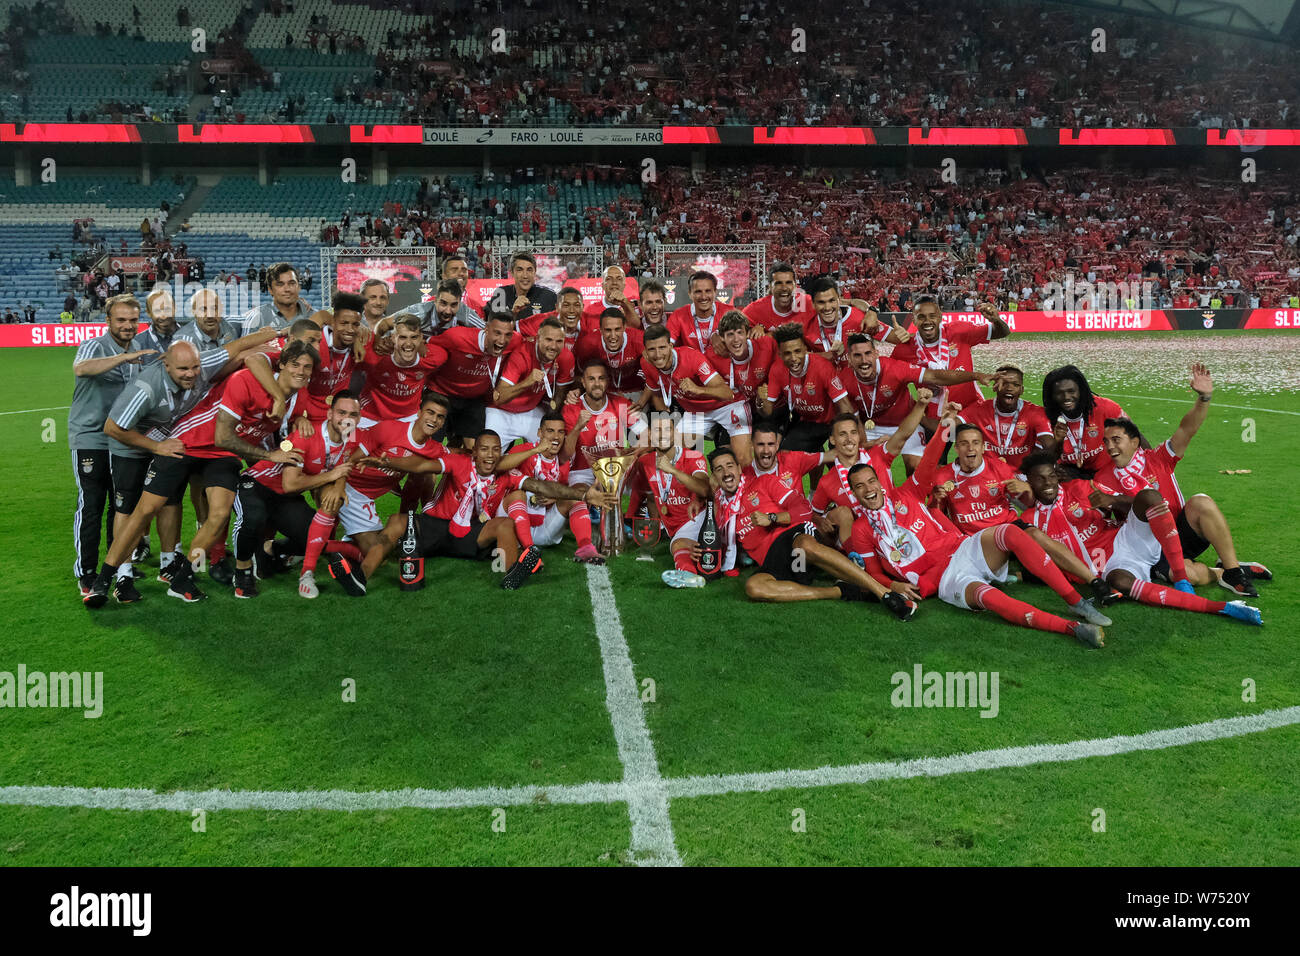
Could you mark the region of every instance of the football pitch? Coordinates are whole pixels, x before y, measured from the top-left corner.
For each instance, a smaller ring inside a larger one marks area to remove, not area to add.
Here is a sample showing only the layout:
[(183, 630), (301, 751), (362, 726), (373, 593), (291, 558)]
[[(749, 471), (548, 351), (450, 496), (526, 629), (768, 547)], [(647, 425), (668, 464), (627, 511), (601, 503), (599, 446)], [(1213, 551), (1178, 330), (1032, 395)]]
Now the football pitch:
[[(0, 708), (0, 865), (767, 865), (1300, 865), (1300, 725), (1295, 478), (1300, 452), (1300, 335), (1213, 333), (1016, 337), (974, 351), (980, 370), (1011, 360), (1026, 370), (1026, 398), (1038, 401), (1043, 372), (1070, 361), (1081, 366), (1096, 392), (1119, 401), (1154, 443), (1166, 439), (1191, 403), (1185, 367), (1202, 360), (1215, 376), (1214, 406), (1177, 474), (1185, 493), (1211, 493), (1229, 518), (1241, 557), (1268, 565), (1276, 580), (1259, 584), (1263, 629), (1219, 617), (1119, 603), (1103, 651), (928, 600), (906, 625), (873, 604), (754, 605), (744, 600), (743, 577), (676, 592), (661, 585), (668, 545), (594, 569), (568, 561), (573, 542), (546, 552), (546, 570), (517, 593), (502, 592), (487, 565), (434, 559), (423, 592), (399, 592), (394, 563), (383, 567), (365, 599), (350, 599), (326, 577), (316, 602), (299, 599), (292, 576), (263, 583), (261, 598), (241, 602), (213, 582), (202, 605), (168, 600), (150, 574), (141, 605), (86, 612), (71, 575), (74, 485), (65, 433), (72, 349), (0, 350), (1, 487), (0, 672), (102, 672), (101, 716), (70, 707)], [(996, 716), (977, 707), (894, 707), (895, 674), (920, 671), (998, 674)], [(1062, 608), (1047, 587), (1012, 584), (1009, 593), (1056, 613)]]

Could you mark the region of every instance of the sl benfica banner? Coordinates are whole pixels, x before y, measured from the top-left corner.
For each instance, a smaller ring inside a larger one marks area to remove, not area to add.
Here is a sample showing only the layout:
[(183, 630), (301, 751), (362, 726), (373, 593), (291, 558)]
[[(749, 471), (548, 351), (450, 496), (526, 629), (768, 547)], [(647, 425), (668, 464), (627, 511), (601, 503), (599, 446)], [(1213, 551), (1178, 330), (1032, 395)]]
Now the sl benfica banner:
[[(1049, 312), (1031, 311), (999, 312), (1000, 317), (1011, 327), (1013, 332), (1131, 332), (1172, 331), (1179, 327), (1172, 319), (1171, 313), (1165, 310), (1099, 311), (1059, 311)], [(981, 324), (986, 324), (982, 314), (975, 312), (945, 312), (946, 318)]]
[[(107, 324), (77, 323), (65, 324), (16, 324), (0, 325), (0, 347), (67, 346), (74, 346), (107, 333), (108, 329)], [(149, 327), (149, 323), (141, 323), (137, 332), (142, 332)]]

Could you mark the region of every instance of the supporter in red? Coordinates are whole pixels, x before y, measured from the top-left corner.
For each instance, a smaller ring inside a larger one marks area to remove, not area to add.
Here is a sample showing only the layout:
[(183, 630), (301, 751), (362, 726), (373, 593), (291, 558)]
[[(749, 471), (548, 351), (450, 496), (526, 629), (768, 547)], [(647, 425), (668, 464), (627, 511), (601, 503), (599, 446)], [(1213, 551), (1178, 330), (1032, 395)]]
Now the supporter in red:
[(574, 352), (577, 366), (584, 367), (592, 362), (603, 362), (609, 371), (609, 387), (612, 392), (638, 404), (645, 389), (645, 383), (641, 376), (640, 362), (644, 347), (641, 329), (626, 327), (624, 311), (612, 308), (604, 310), (599, 319), (599, 332), (585, 335), (580, 339)]

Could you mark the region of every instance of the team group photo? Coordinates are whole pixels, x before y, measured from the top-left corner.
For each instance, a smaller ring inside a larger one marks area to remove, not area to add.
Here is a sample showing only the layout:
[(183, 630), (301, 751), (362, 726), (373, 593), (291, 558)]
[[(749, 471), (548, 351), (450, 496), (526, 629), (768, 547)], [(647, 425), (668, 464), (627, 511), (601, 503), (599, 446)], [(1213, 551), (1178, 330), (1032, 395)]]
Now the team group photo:
[[(1103, 878), (1087, 926), (1249, 927), (1250, 903), (1158, 908), (1123, 868), (1166, 867), (1170, 892), (1226, 889), (1174, 876), (1194, 868), (1300, 864), (1300, 667), (1292, 481), (1300, 385), (1300, 8), (1291, 0), (1198, 4), (997, 0), (925, 10), (899, 1), (598, 5), (573, 0), (207, 0), (201, 5), (11, 0), (0, 22), (0, 366), (6, 635), (0, 651), (0, 868), (148, 866), (154, 873), (292, 867), (821, 867), (1002, 868), (1034, 899), (1054, 884), (1012, 868), (1081, 868)], [(105, 901), (72, 896), (43, 915), (53, 927), (109, 925)], [(179, 911), (157, 895), (158, 930)]]

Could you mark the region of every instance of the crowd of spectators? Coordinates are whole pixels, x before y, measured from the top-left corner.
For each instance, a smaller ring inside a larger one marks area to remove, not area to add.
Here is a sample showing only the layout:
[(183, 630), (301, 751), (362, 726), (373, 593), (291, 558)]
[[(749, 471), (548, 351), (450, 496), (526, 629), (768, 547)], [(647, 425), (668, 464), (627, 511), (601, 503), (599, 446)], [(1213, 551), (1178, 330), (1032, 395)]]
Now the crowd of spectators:
[[(327, 66), (331, 54), (364, 51), (375, 56), (373, 68), (362, 70), (336, 90), (336, 121), (347, 122), (352, 104), (391, 107), (404, 121), (436, 125), (550, 124), (555, 125), (632, 124), (1060, 126), (1294, 126), (1293, 107), (1300, 95), (1300, 64), (1289, 46), (1125, 13), (1019, 0), (953, 0), (937, 7), (894, 0), (716, 0), (703, 12), (688, 0), (535, 0), (502, 6), (491, 0), (430, 0), (405, 6), (425, 18), (419, 27), (370, 37), (348, 32), (315, 15), (304, 37), (286, 31), (283, 47), (315, 50)], [(60, 31), (122, 35), (127, 23), (88, 25), (69, 15), (60, 3), (43, 0), (32, 8), (11, 7), (0, 56), (12, 83), (31, 69), (21, 48), (29, 36)], [(255, 21), (284, 11), (284, 0), (274, 0), (258, 9), (248, 5), (217, 31), (216, 58), (238, 60), (231, 74), (262, 85), (278, 68), (273, 51), (258, 51), (258, 60), (243, 46)], [(493, 49), (493, 30), (505, 28), (505, 50)], [(229, 119), (230, 96), (216, 109)], [(301, 103), (288, 98), (282, 108), (300, 110)]]
[[(657, 181), (604, 205), (570, 203), (566, 221), (551, 223), (531, 196), (554, 195), (557, 183), (572, 184), (571, 196), (594, 182), (639, 183), (639, 178), (618, 167), (588, 165), (529, 169), (475, 181), (476, 200), (446, 177), (425, 178), (410, 209), (392, 201), (375, 210), (348, 210), (335, 221), (321, 220), (320, 242), (367, 246), (431, 245), (467, 255), (477, 275), (497, 244), (540, 241), (603, 245), (607, 261), (621, 263), (630, 275), (653, 275), (659, 243), (765, 244), (768, 261), (791, 260), (803, 276), (834, 275), (850, 292), (888, 309), (906, 308), (909, 296), (925, 290), (955, 308), (973, 296), (1023, 310), (1045, 307), (1044, 289), (1102, 282), (1146, 290), (1151, 307), (1194, 307), (1218, 301), (1226, 307), (1282, 306), (1300, 292), (1300, 186), (1246, 187), (1236, 181), (1210, 178), (1195, 170), (1099, 170), (1091, 168), (964, 171), (958, 184), (943, 183), (937, 173), (746, 166), (693, 174), (681, 168), (660, 168)], [(504, 214), (507, 229), (493, 231), (493, 222)]]

